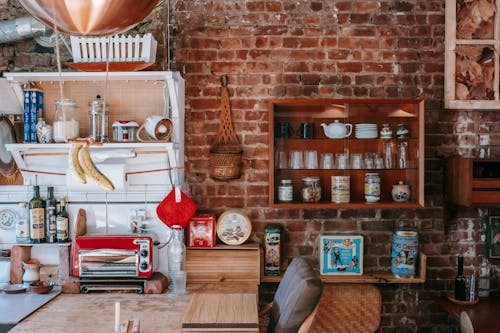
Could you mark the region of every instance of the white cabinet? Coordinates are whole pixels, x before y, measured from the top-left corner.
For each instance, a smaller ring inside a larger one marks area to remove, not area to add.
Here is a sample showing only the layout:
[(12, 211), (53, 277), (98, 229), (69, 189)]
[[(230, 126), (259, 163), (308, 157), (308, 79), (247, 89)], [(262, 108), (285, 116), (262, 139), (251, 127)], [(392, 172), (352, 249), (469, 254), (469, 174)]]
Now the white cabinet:
[[(122, 172), (126, 182), (118, 188), (121, 192), (144, 191), (146, 185), (149, 190), (168, 191), (171, 187), (170, 174), (173, 169), (178, 170), (181, 185), (184, 179), (184, 141), (185, 83), (179, 72), (163, 71), (145, 72), (68, 72), (4, 73), (4, 77), (10, 81), (22, 84), (33, 82), (41, 86), (45, 93), (45, 104), (44, 117), (50, 125), (53, 119), (54, 101), (60, 97), (59, 91), (61, 86), (64, 98), (71, 98), (77, 102), (77, 113), (80, 123), (80, 136), (88, 135), (88, 102), (98, 94), (105, 97), (109, 112), (109, 123), (119, 120), (134, 120), (140, 124), (150, 115), (166, 115), (173, 121), (173, 134), (171, 142), (159, 142), (107, 143), (100, 147), (91, 147), (91, 153), (93, 157), (128, 151), (135, 157), (119, 157), (111, 158), (99, 165), (105, 174), (107, 169), (111, 173)], [(67, 181), (67, 156), (70, 144), (8, 144), (7, 149), (11, 151), (23, 176), (25, 185), (34, 185), (36, 174), (40, 185), (71, 186)], [(67, 189), (83, 192), (98, 191), (99, 187), (73, 188)]]

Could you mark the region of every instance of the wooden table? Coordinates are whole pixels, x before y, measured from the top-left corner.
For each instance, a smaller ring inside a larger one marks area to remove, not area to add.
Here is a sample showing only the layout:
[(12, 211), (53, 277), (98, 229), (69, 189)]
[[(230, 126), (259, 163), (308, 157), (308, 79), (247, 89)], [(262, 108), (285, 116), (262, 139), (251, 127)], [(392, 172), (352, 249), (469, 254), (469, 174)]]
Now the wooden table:
[(464, 306), (453, 303), (445, 298), (439, 299), (437, 302), (447, 313), (457, 320), (459, 320), (461, 311), (466, 311), (472, 322), (474, 329), (474, 333), (496, 333), (500, 332), (500, 297), (492, 297), (484, 299), (482, 297), (479, 302), (471, 306)]
[(223, 294), (219, 293), (211, 294), (208, 293), (204, 294), (194, 294), (191, 299), (183, 320), (182, 325), (183, 332), (259, 332), (259, 328), (257, 302), (257, 298), (255, 294)]
[(44, 306), (19, 323), (8, 333), (50, 333), (54, 332), (63, 333), (113, 333), (114, 325), (114, 303), (117, 301), (121, 303), (121, 320), (136, 318), (140, 320), (141, 333), (182, 333), (182, 319), (190, 301), (195, 293), (209, 292), (224, 293), (233, 293), (237, 292), (253, 294), (256, 299), (257, 285), (227, 284), (210, 284), (188, 285), (188, 295), (171, 297), (167, 294), (149, 294), (117, 293), (61, 294), (54, 300)]

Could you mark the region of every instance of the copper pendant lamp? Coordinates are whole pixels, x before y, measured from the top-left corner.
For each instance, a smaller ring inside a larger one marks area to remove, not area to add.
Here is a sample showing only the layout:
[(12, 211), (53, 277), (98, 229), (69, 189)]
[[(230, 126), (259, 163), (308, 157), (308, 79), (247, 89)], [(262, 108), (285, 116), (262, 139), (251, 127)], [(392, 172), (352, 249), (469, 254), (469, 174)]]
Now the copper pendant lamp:
[(160, 0), (19, 0), (22, 6), (34, 17), (40, 21), (51, 27), (57, 26), (59, 31), (75, 36), (106, 36), (120, 33), (127, 30), (144, 19), (153, 9)]

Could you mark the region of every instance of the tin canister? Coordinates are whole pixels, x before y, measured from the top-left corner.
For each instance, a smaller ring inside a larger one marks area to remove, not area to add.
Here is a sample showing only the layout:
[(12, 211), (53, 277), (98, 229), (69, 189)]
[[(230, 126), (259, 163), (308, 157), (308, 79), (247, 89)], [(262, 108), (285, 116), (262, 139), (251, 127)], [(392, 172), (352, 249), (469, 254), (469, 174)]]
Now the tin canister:
[(380, 178), (379, 173), (367, 173), (365, 174), (364, 185), (364, 190), (365, 198), (366, 202), (378, 202), (380, 199), (381, 191)]
[(24, 120), (24, 143), (37, 143), (37, 134), (36, 127), (39, 117), (43, 118), (44, 114), (44, 93), (42, 89), (36, 88), (29, 88), (24, 91), (24, 114), (23, 112)]
[(337, 203), (350, 203), (350, 176), (331, 176), (331, 186), (332, 202)]
[(265, 242), (264, 246), (265, 256), (265, 262), (264, 275), (269, 276), (279, 276), (281, 273), (281, 244), (283, 233), (283, 229), (279, 226), (266, 226), (264, 230), (265, 236)]
[(418, 259), (418, 234), (416, 230), (410, 229), (400, 229), (395, 231), (392, 236), (392, 247), (391, 270), (394, 275), (402, 277), (415, 276)]

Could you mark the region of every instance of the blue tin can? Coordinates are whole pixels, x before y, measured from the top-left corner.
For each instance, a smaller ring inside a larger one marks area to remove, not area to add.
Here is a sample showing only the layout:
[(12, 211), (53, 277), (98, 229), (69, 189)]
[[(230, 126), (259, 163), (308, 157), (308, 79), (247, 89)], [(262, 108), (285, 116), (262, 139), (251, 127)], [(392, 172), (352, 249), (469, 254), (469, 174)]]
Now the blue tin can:
[(37, 88), (29, 88), (24, 91), (24, 127), (23, 125), (24, 133), (24, 143), (37, 143), (37, 135), (36, 126), (39, 116), (43, 118), (44, 114), (44, 94), (42, 90)]
[(414, 230), (407, 229), (403, 230), (396, 230), (392, 236), (392, 249), (391, 270), (393, 274), (399, 277), (406, 277), (415, 276), (416, 272), (416, 267), (418, 260), (418, 233)]

